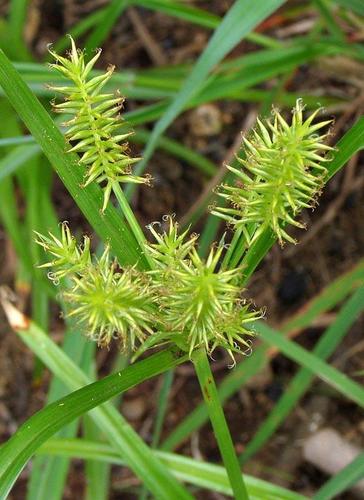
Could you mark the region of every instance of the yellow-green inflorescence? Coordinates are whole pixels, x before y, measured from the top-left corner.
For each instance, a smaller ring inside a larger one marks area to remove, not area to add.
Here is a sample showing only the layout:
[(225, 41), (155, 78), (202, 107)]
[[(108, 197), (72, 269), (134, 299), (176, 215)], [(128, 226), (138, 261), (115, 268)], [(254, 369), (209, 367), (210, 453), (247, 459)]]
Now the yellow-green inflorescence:
[(235, 175), (238, 183), (231, 185), (223, 184), (217, 192), (227, 202), (227, 206), (213, 207), (212, 213), (221, 217), (237, 228), (241, 228), (248, 244), (252, 244), (268, 227), (273, 231), (281, 244), (285, 241), (295, 243), (294, 239), (286, 232), (286, 225), (290, 224), (303, 229), (303, 224), (294, 219), (303, 208), (313, 208), (324, 183), (326, 170), (323, 164), (326, 160), (325, 153), (333, 149), (324, 143), (328, 133), (318, 134), (321, 129), (330, 124), (331, 120), (313, 123), (319, 111), (314, 112), (305, 120), (303, 116), (303, 106), (301, 100), (297, 100), (296, 106), (293, 110), (291, 124), (287, 123), (277, 109), (273, 109), (273, 118), (263, 122), (258, 119), (256, 128), (249, 139), (243, 137), (244, 158), (238, 158), (241, 168), (227, 167)]
[(119, 340), (122, 350), (138, 350), (139, 354), (148, 348), (173, 342), (191, 355), (194, 349), (202, 347), (210, 354), (218, 347), (224, 347), (233, 358), (233, 352), (243, 353), (250, 350), (250, 341), (246, 338), (255, 334), (251, 323), (262, 316), (261, 311), (254, 311), (242, 297), (242, 290), (239, 284), (240, 267), (233, 270), (223, 270), (218, 266), (225, 246), (221, 244), (212, 248), (206, 260), (200, 258), (196, 249), (197, 235), (187, 236), (187, 231), (179, 235), (178, 224), (169, 216), (166, 229), (159, 233), (150, 225), (155, 241), (146, 245), (145, 250), (150, 256), (154, 264), (152, 270), (143, 272), (130, 268), (121, 269), (109, 256), (109, 250), (107, 246), (100, 258), (91, 257), (89, 239), (85, 236), (83, 246), (78, 246), (66, 223), (62, 225), (61, 237), (38, 235), (38, 242), (52, 256), (52, 260), (41, 267), (52, 267), (52, 279), (57, 282), (67, 278), (62, 285), (62, 298), (70, 304), (70, 316), (76, 317), (82, 325), (86, 335), (103, 346), (108, 345), (114, 338)]
[(77, 49), (71, 37), (71, 50), (68, 58), (61, 56), (50, 50), (57, 63), (49, 65), (63, 75), (70, 83), (63, 86), (50, 86), (49, 88), (64, 96), (64, 102), (54, 105), (54, 111), (73, 116), (62, 125), (67, 127), (66, 137), (72, 145), (68, 152), (77, 152), (80, 156), (80, 163), (86, 167), (85, 180), (85, 186), (95, 181), (99, 183), (104, 187), (104, 200), (102, 210), (106, 208), (114, 183), (122, 182), (143, 183), (150, 183), (149, 176), (141, 177), (133, 175), (131, 169), (132, 164), (138, 161), (138, 158), (131, 158), (128, 153), (128, 145), (126, 141), (131, 132), (120, 133), (123, 123), (119, 113), (124, 99), (118, 95), (102, 92), (103, 87), (109, 82), (114, 70), (114, 66), (110, 66), (105, 73), (91, 77), (90, 74), (102, 51), (97, 51), (95, 56), (86, 64), (84, 52)]
[[(261, 311), (256, 311), (242, 296), (242, 266), (231, 269), (221, 264), (225, 246), (223, 241), (212, 247), (206, 259), (200, 257), (197, 246), (198, 235), (189, 235), (188, 229), (180, 233), (174, 217), (165, 217), (163, 224), (154, 223), (149, 226), (153, 241), (142, 244), (151, 266), (151, 270), (141, 271), (133, 267), (122, 268), (115, 260), (110, 259), (108, 246), (99, 259), (91, 255), (89, 238), (85, 237), (82, 245), (77, 244), (66, 223), (62, 224), (60, 237), (37, 235), (39, 244), (51, 255), (50, 261), (40, 267), (52, 268), (49, 277), (56, 283), (61, 282), (62, 298), (70, 303), (69, 315), (78, 318), (88, 336), (104, 346), (109, 344), (113, 338), (118, 339), (123, 350), (137, 351), (137, 355), (152, 347), (173, 343), (191, 355), (195, 349), (202, 347), (210, 354), (218, 347), (224, 347), (234, 360), (234, 354), (250, 351), (250, 338), (254, 333), (254, 321), (262, 317)], [(243, 138), (245, 157), (239, 160), (241, 168), (228, 167), (235, 175), (238, 181), (235, 185), (222, 185), (218, 192), (228, 205), (214, 208), (212, 212), (226, 220), (245, 237), (247, 245), (251, 244), (267, 229), (273, 231), (281, 244), (285, 241), (295, 241), (287, 232), (288, 225), (303, 227), (295, 218), (302, 209), (313, 206), (325, 180), (325, 153), (332, 148), (324, 144), (327, 134), (318, 134), (330, 121), (314, 123), (317, 112), (304, 119), (302, 101), (297, 101), (290, 124), (274, 109), (272, 119), (257, 122), (257, 126), (249, 139)], [(69, 59), (51, 52), (58, 63), (51, 65), (71, 81), (71, 85), (52, 88), (66, 96), (63, 103), (55, 105), (56, 110), (73, 116), (66, 124), (68, 128), (66, 135), (72, 145), (70, 150), (80, 154), (80, 163), (86, 166), (86, 184), (96, 181), (104, 186), (104, 210), (115, 182), (147, 182), (146, 178), (132, 176), (130, 168), (134, 160), (128, 157), (125, 140), (129, 134), (117, 134), (121, 124), (119, 111), (122, 101), (121, 97), (100, 92), (112, 75), (113, 67), (105, 73), (90, 78), (90, 73), (99, 56), (99, 52), (86, 64), (83, 52), (78, 51), (72, 39)]]
[(155, 321), (154, 306), (155, 298), (151, 291), (149, 277), (138, 272), (132, 266), (121, 270), (116, 261), (110, 259), (108, 245), (99, 259), (90, 254), (90, 241), (88, 237), (84, 238), (83, 246), (78, 245), (75, 239), (71, 234), (67, 224), (63, 222), (59, 239), (50, 233), (48, 237), (37, 233), (38, 238), (37, 242), (53, 257), (51, 261), (39, 267), (52, 267), (50, 278), (58, 285), (62, 279), (67, 278), (61, 285), (63, 299), (70, 304), (70, 311), (69, 316), (75, 316), (81, 324), (87, 336), (96, 341), (101, 346), (108, 346), (113, 338), (118, 338), (123, 350), (134, 350), (140, 342), (144, 341), (147, 335), (152, 333), (152, 326)]
[(242, 297), (242, 290), (239, 284), (240, 268), (229, 270), (222, 270), (219, 266), (224, 247), (222, 243), (212, 248), (206, 260), (202, 259), (197, 252), (196, 245), (197, 235), (187, 236), (187, 231), (179, 236), (177, 224), (169, 217), (169, 228), (160, 235), (152, 227), (151, 229), (157, 242), (147, 245), (147, 250), (157, 263), (156, 267), (150, 273), (155, 291), (157, 295), (161, 314), (161, 322), (164, 328), (156, 334), (156, 343), (172, 339), (191, 354), (196, 347), (204, 346), (210, 355), (217, 346), (224, 347), (230, 354), (249, 350), (250, 344), (245, 338), (254, 334), (253, 329), (246, 325), (261, 317), (261, 312), (253, 311)]

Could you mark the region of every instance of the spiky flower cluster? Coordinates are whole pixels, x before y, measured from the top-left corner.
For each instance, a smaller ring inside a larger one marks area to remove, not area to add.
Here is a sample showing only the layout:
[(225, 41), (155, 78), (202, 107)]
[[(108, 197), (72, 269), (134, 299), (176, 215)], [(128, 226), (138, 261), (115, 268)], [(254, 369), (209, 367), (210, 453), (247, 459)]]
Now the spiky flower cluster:
[(178, 224), (174, 220), (174, 216), (164, 216), (163, 221), (168, 223), (168, 230), (161, 233), (155, 230), (154, 226), (161, 226), (161, 222), (155, 222), (148, 225), (147, 227), (150, 231), (155, 241), (154, 243), (149, 243), (147, 248), (148, 253), (153, 259), (154, 265), (157, 269), (157, 272), (163, 271), (164, 272), (172, 271), (180, 267), (181, 263), (195, 246), (198, 237), (195, 233), (188, 237), (188, 229), (181, 234), (178, 231)]
[(206, 261), (200, 258), (196, 249), (196, 235), (188, 240), (186, 232), (178, 236), (178, 225), (170, 218), (168, 230), (161, 235), (151, 228), (157, 243), (147, 245), (147, 250), (159, 264), (151, 273), (154, 288), (157, 295), (161, 314), (161, 329), (155, 334), (154, 341), (157, 344), (172, 340), (191, 354), (196, 347), (205, 347), (208, 353), (212, 353), (217, 346), (224, 347), (233, 357), (232, 352), (242, 352), (241, 347), (248, 350), (250, 345), (244, 336), (253, 335), (252, 328), (245, 325), (261, 317), (261, 312), (251, 311), (249, 305), (242, 299), (239, 281), (240, 268), (229, 270), (222, 270), (218, 268), (223, 248), (223, 243), (212, 249)]
[(38, 233), (38, 243), (49, 253), (56, 258), (40, 267), (52, 267), (53, 271), (50, 277), (57, 282), (63, 278), (68, 277), (68, 287), (62, 294), (63, 299), (73, 305), (68, 316), (75, 316), (83, 326), (85, 334), (102, 346), (108, 345), (113, 338), (118, 338), (123, 350), (134, 350), (139, 342), (143, 342), (147, 334), (152, 332), (151, 324), (155, 321), (154, 308), (154, 298), (149, 286), (148, 276), (143, 276), (133, 268), (119, 270), (116, 262), (110, 260), (108, 246), (100, 258), (92, 258), (90, 254), (90, 240), (85, 236), (83, 247), (78, 246), (67, 225), (63, 222), (60, 240), (50, 233), (50, 237), (43, 236)]
[(39, 266), (41, 268), (53, 268), (53, 272), (51, 272), (50, 277), (57, 282), (68, 275), (81, 272), (90, 265), (91, 261), (90, 248), (90, 241), (88, 237), (84, 236), (83, 248), (79, 246), (76, 240), (71, 233), (67, 223), (63, 222), (61, 225), (61, 235), (60, 239), (51, 233), (47, 236), (35, 231), (37, 238), (36, 242), (46, 250), (50, 254), (54, 257), (52, 260)]
[(133, 268), (120, 269), (115, 261), (110, 261), (108, 246), (99, 259), (90, 255), (90, 240), (85, 236), (83, 246), (78, 246), (66, 223), (62, 225), (61, 237), (38, 235), (38, 243), (55, 258), (41, 267), (53, 267), (52, 277), (55, 282), (67, 277), (68, 288), (61, 296), (72, 305), (69, 316), (75, 316), (83, 326), (86, 334), (100, 345), (108, 345), (114, 337), (120, 341), (122, 350), (133, 350), (138, 348), (137, 356), (148, 348), (172, 342), (191, 355), (195, 348), (205, 347), (208, 353), (212, 353), (216, 347), (224, 347), (232, 357), (234, 352), (240, 353), (250, 349), (250, 341), (245, 337), (255, 334), (250, 324), (263, 315), (253, 310), (241, 297), (242, 290), (239, 284), (240, 269), (222, 270), (219, 266), (224, 247), (222, 243), (212, 248), (206, 261), (200, 258), (196, 249), (197, 235), (187, 236), (188, 230), (179, 235), (177, 223), (169, 216), (167, 230), (160, 233), (150, 226), (155, 242), (146, 245), (145, 250), (152, 259), (153, 269), (143, 273)]
[(145, 280), (133, 269), (128, 269), (118, 273), (116, 261), (110, 263), (108, 247), (106, 248), (100, 259), (95, 259), (94, 263), (78, 276), (74, 276), (72, 290), (64, 294), (65, 299), (74, 305), (70, 316), (76, 316), (82, 324), (87, 325), (87, 334), (102, 346), (108, 346), (113, 337), (120, 341), (122, 350), (134, 350), (138, 342), (143, 342), (147, 334), (152, 333), (151, 324), (154, 318), (153, 309), (153, 297)]
[(293, 112), (290, 126), (277, 110), (273, 110), (273, 119), (262, 122), (257, 120), (258, 127), (254, 130), (250, 140), (243, 138), (245, 159), (238, 159), (243, 168), (228, 167), (237, 177), (238, 185), (222, 185), (218, 194), (226, 200), (230, 206), (213, 208), (212, 213), (221, 217), (242, 230), (249, 245), (253, 243), (265, 229), (271, 228), (282, 245), (284, 240), (291, 242), (296, 242), (285, 230), (286, 223), (302, 228), (303, 224), (295, 220), (295, 216), (304, 208), (313, 207), (323, 185), (326, 170), (322, 164), (326, 161), (325, 153), (332, 149), (323, 143), (328, 134), (317, 135), (318, 131), (329, 124), (330, 120), (313, 124), (317, 111), (304, 121), (302, 102), (298, 100)]
[(128, 156), (128, 146), (125, 141), (130, 133), (116, 134), (123, 124), (119, 113), (124, 99), (111, 93), (100, 93), (112, 75), (115, 68), (111, 65), (105, 73), (90, 78), (89, 75), (100, 55), (100, 51), (86, 64), (84, 52), (78, 51), (71, 37), (71, 50), (68, 58), (63, 57), (50, 50), (57, 63), (49, 65), (55, 69), (73, 83), (66, 86), (51, 86), (50, 88), (65, 96), (65, 101), (54, 106), (56, 112), (74, 116), (62, 125), (68, 127), (66, 137), (74, 145), (68, 150), (81, 154), (79, 162), (87, 167), (85, 186), (95, 181), (103, 185), (104, 189), (103, 211), (106, 208), (114, 182), (148, 183), (150, 178), (131, 175), (131, 165), (140, 159)]

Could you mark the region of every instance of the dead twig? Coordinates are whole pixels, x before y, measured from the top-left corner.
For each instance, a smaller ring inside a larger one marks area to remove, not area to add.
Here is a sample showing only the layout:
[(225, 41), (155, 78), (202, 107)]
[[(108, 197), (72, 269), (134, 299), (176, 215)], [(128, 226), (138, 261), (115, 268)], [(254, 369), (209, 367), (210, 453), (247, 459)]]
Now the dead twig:
[(162, 66), (168, 64), (168, 60), (165, 54), (159, 45), (146, 27), (136, 9), (132, 7), (128, 7), (127, 14), (134, 28), (137, 35), (149, 56), (150, 56), (152, 62), (157, 66)]
[(213, 190), (223, 179), (226, 173), (226, 165), (230, 163), (241, 148), (242, 139), (242, 135), (246, 135), (247, 133), (252, 127), (256, 121), (257, 117), (257, 111), (254, 109), (249, 112), (243, 122), (241, 130), (237, 135), (233, 144), (228, 151), (222, 164), (215, 175), (206, 185), (200, 195), (193, 204), (189, 210), (184, 216), (181, 221), (181, 225), (182, 227), (188, 224), (193, 217), (195, 212), (206, 206), (213, 195)]

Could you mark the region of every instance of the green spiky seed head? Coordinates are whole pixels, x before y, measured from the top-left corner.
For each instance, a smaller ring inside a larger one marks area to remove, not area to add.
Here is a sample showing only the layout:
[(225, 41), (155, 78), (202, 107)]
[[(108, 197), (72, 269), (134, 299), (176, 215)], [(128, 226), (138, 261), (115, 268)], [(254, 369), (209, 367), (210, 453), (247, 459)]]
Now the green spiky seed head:
[(106, 249), (100, 259), (96, 259), (95, 263), (87, 268), (80, 276), (74, 277), (72, 290), (64, 294), (65, 299), (72, 304), (72, 311), (68, 316), (75, 316), (83, 326), (87, 336), (96, 341), (101, 346), (108, 346), (113, 338), (119, 340), (122, 351), (134, 350), (138, 342), (143, 342), (147, 334), (152, 332), (151, 325), (154, 320), (153, 305), (154, 298), (149, 289), (148, 284), (135, 269), (131, 268), (118, 271), (115, 261), (110, 263), (108, 247)]
[(147, 243), (146, 248), (147, 252), (153, 260), (155, 266), (159, 269), (174, 269), (179, 266), (179, 263), (183, 261), (195, 245), (197, 240), (197, 235), (195, 234), (188, 237), (188, 229), (179, 234), (178, 227), (178, 223), (174, 220), (174, 216), (163, 216), (163, 222), (168, 224), (167, 230), (161, 233), (155, 230), (155, 226), (162, 226), (158, 221), (150, 224), (147, 227), (150, 231), (155, 241), (154, 243)]
[[(224, 247), (222, 243), (211, 251), (206, 261), (199, 256), (196, 249), (196, 237), (186, 241), (186, 233), (179, 235), (177, 224), (170, 218), (169, 229), (160, 235), (153, 230), (157, 243), (148, 246), (152, 252), (157, 252), (158, 263), (165, 264), (150, 272), (158, 300), (161, 316), (161, 326), (150, 342), (156, 344), (172, 341), (191, 354), (196, 348), (205, 347), (210, 355), (216, 347), (224, 347), (233, 358), (233, 352), (241, 353), (251, 346), (246, 337), (254, 334), (251, 324), (263, 314), (252, 310), (242, 298), (242, 290), (238, 283), (241, 269), (223, 270), (218, 267)], [(172, 266), (172, 255), (184, 256), (177, 259)]]
[(285, 241), (296, 242), (286, 231), (285, 226), (291, 224), (300, 228), (305, 227), (294, 218), (304, 208), (312, 208), (315, 204), (324, 182), (326, 171), (324, 164), (327, 159), (324, 154), (332, 148), (324, 143), (328, 133), (318, 134), (321, 129), (330, 124), (331, 120), (314, 123), (319, 110), (304, 120), (302, 101), (298, 100), (293, 110), (291, 123), (289, 125), (277, 110), (273, 110), (273, 118), (263, 122), (258, 119), (257, 126), (250, 139), (243, 138), (245, 159), (238, 158), (241, 168), (228, 167), (236, 176), (238, 182), (234, 185), (222, 185), (217, 193), (227, 201), (228, 207), (213, 207), (212, 213), (225, 219), (237, 228), (241, 228), (249, 244), (253, 243), (268, 227), (275, 233), (280, 243)]
[(90, 252), (90, 239), (85, 236), (83, 248), (78, 245), (67, 224), (63, 222), (60, 239), (50, 233), (48, 237), (37, 233), (37, 242), (54, 258), (49, 262), (39, 267), (51, 267), (52, 271), (49, 276), (54, 282), (58, 282), (61, 278), (67, 277), (65, 289), (61, 291), (62, 298), (70, 304), (70, 311), (67, 316), (74, 317), (80, 323), (85, 334), (102, 346), (108, 346), (113, 338), (119, 341), (122, 350), (134, 350), (146, 337), (152, 333), (152, 326), (156, 321), (155, 307), (154, 303), (156, 299), (150, 285), (150, 278), (145, 274), (141, 274), (134, 268), (120, 269), (115, 261), (111, 261), (109, 257), (109, 250), (108, 245), (100, 258), (92, 258)]
[(46, 252), (53, 256), (53, 260), (39, 266), (41, 268), (53, 268), (50, 277), (56, 282), (65, 277), (79, 272), (86, 268), (91, 263), (90, 248), (90, 239), (85, 235), (83, 247), (79, 246), (76, 240), (71, 233), (67, 223), (63, 222), (61, 225), (61, 234), (59, 239), (50, 232), (48, 236), (43, 235), (35, 231), (37, 237), (36, 242), (43, 247)]
[(87, 64), (84, 53), (77, 49), (71, 36), (71, 50), (68, 58), (61, 56), (50, 50), (57, 63), (49, 65), (70, 81), (69, 85), (49, 87), (65, 97), (64, 101), (53, 106), (56, 112), (72, 115), (71, 119), (64, 123), (67, 128), (66, 137), (73, 144), (69, 150), (80, 155), (80, 163), (86, 167), (86, 185), (96, 181), (104, 187), (104, 198), (102, 210), (106, 208), (111, 192), (113, 183), (125, 182), (140, 183), (150, 183), (150, 176), (140, 177), (132, 174), (131, 167), (140, 158), (131, 158), (128, 153), (128, 145), (126, 140), (131, 133), (127, 132), (119, 133), (123, 123), (120, 115), (120, 111), (123, 101), (121, 96), (102, 92), (103, 87), (109, 82), (115, 68), (111, 65), (105, 73), (90, 77), (90, 73), (101, 53), (99, 49), (96, 54)]

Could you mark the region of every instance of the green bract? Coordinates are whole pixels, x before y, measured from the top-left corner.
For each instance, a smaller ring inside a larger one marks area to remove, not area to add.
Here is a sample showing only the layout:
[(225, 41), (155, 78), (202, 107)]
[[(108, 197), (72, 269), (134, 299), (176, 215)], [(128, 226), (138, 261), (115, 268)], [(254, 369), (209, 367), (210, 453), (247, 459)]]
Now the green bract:
[(112, 76), (115, 67), (110, 66), (104, 74), (89, 78), (89, 74), (101, 54), (100, 50), (86, 65), (84, 54), (78, 51), (72, 38), (71, 40), (72, 47), (69, 58), (62, 57), (50, 50), (57, 63), (50, 65), (68, 79), (72, 81), (73, 85), (50, 88), (65, 96), (65, 101), (54, 106), (55, 111), (74, 116), (63, 124), (68, 127), (66, 137), (73, 144), (70, 150), (81, 154), (79, 162), (87, 167), (85, 185), (95, 181), (104, 186), (104, 197), (103, 210), (105, 210), (114, 182), (148, 183), (150, 178), (134, 176), (131, 172), (131, 165), (140, 159), (128, 156), (128, 146), (125, 140), (131, 133), (117, 134), (116, 132), (123, 124), (119, 113), (123, 102), (123, 98), (110, 93), (101, 93), (102, 89)]
[(305, 226), (293, 218), (304, 208), (313, 207), (323, 185), (326, 170), (320, 163), (327, 161), (324, 156), (325, 152), (332, 149), (323, 143), (328, 134), (317, 135), (318, 131), (330, 123), (330, 120), (312, 124), (319, 111), (312, 114), (307, 120), (303, 120), (303, 107), (301, 101), (297, 99), (290, 126), (277, 110), (273, 110), (273, 119), (262, 122), (258, 119), (258, 127), (254, 130), (250, 139), (243, 138), (245, 158), (239, 160), (243, 168), (239, 169), (227, 166), (236, 176), (238, 181), (237, 185), (222, 185), (217, 193), (229, 203), (229, 207), (214, 207), (212, 213), (223, 218), (235, 226), (241, 228), (249, 245), (253, 243), (268, 227), (273, 230), (282, 245), (284, 240), (296, 242), (285, 230), (285, 224), (291, 224), (301, 228)]

